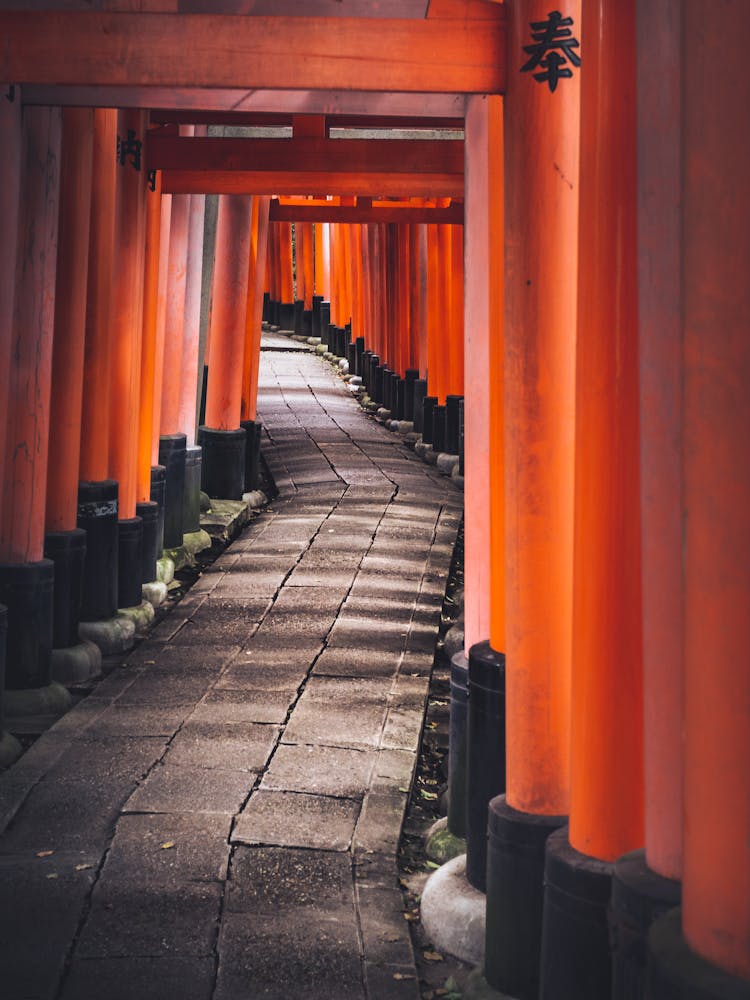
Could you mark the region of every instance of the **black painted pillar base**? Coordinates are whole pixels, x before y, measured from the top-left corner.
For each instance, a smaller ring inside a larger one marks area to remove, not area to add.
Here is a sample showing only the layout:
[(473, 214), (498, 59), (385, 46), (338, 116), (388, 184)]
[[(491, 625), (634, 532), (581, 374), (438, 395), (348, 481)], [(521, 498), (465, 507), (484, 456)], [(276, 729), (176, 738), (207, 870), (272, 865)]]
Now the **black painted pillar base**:
[(681, 883), (662, 877), (646, 866), (645, 850), (637, 850), (622, 856), (614, 864), (610, 915), (612, 950), (612, 1000), (644, 1000), (646, 984), (647, 942), (649, 928), (658, 917), (679, 905), (681, 900)]
[(321, 338), (321, 305), (323, 301), (323, 296), (313, 295), (312, 300), (311, 327), (313, 337)]
[(322, 343), (328, 345), (330, 342), (329, 336), (330, 320), (330, 301), (322, 300), (320, 306), (320, 335)]
[(7, 607), (8, 623), (6, 642), (6, 658), (5, 687), (9, 690), (41, 689), (49, 686), (52, 680), (50, 660), (53, 636), (53, 602), (54, 564), (49, 558), (27, 563), (0, 563), (0, 603)]
[(117, 609), (118, 565), (118, 483), (113, 480), (83, 481), (79, 483), (77, 519), (77, 527), (86, 531), (86, 551), (84, 565), (83, 590), (80, 621), (95, 621), (111, 618)]
[[(424, 425), (423, 419), (424, 413), (423, 404), (427, 394), (427, 380), (418, 378), (414, 380), (413, 391), (413, 408), (411, 418), (414, 424), (414, 431), (422, 434)], [(409, 418), (407, 413), (407, 420)]]
[(160, 465), (151, 466), (151, 482), (150, 499), (157, 504), (158, 511), (156, 544), (157, 560), (160, 559), (164, 545), (165, 505), (166, 473), (165, 467)]
[(446, 444), (446, 406), (442, 404), (437, 404), (433, 410), (433, 421), (432, 442), (433, 450), (438, 453), (444, 453), (447, 451)]
[(645, 1000), (750, 1000), (750, 981), (737, 978), (704, 959), (691, 949), (684, 937), (681, 926), (681, 909), (677, 908), (659, 917), (652, 926), (648, 938), (648, 967)]
[(467, 879), (474, 888), (486, 893), (488, 808), (491, 799), (505, 792), (505, 655), (494, 650), (486, 640), (472, 645), (469, 651), (468, 717), (467, 736)]
[(244, 491), (250, 492), (258, 488), (260, 484), (260, 456), (261, 424), (254, 420), (242, 420), (240, 426), (245, 432), (246, 437), (245, 452)]
[(86, 548), (86, 531), (77, 528), (73, 530), (46, 532), (44, 542), (44, 557), (54, 562), (53, 619), (53, 648), (63, 648), (79, 644), (78, 627), (80, 617), (83, 589), (83, 579)]
[(293, 330), (295, 335), (302, 335), (303, 331), (303, 324), (304, 300), (295, 300), (293, 311)]
[(449, 803), (447, 817), (447, 826), (451, 833), (458, 838), (466, 838), (466, 818), (467, 800), (466, 793), (467, 757), (468, 672), (468, 660), (463, 651), (459, 651), (451, 658), (450, 679), (449, 759)]
[(142, 603), (142, 556), (143, 522), (139, 516), (122, 519), (118, 522), (118, 608), (136, 607)]
[(198, 440), (203, 450), (202, 471), (202, 489), (210, 498), (230, 499), (237, 500), (241, 499), (244, 491), (245, 471), (245, 452), (246, 438), (245, 431), (242, 427), (232, 430), (220, 430), (201, 426), (198, 431)]
[(302, 316), (302, 335), (309, 338), (313, 336), (313, 330), (312, 317), (313, 315), (312, 310), (303, 309)]
[(141, 573), (141, 584), (151, 583), (157, 579), (157, 571), (156, 564), (161, 555), (161, 550), (158, 545), (159, 531), (159, 511), (158, 504), (154, 501), (145, 501), (136, 504), (136, 515), (142, 520)]
[(185, 486), (186, 434), (161, 435), (159, 442), (159, 462), (166, 469), (165, 506), (164, 547), (169, 549), (181, 546), (184, 532), (183, 523), (184, 490)]
[(460, 445), (459, 441), (460, 429), (460, 407), (464, 398), (459, 395), (448, 395), (446, 398), (446, 444), (445, 451), (450, 454), (455, 455), (460, 455)]
[(545, 886), (542, 943), (540, 967), (540, 1000), (608, 1000), (611, 996), (611, 963), (609, 939), (608, 910), (611, 891), (613, 865), (585, 855), (574, 849), (568, 841), (568, 828), (564, 827), (551, 834), (547, 840), (545, 863)]
[(550, 834), (567, 823), (567, 817), (528, 814), (512, 808), (503, 794), (491, 800), (489, 807), (489, 838), (488, 842), (485, 976), (490, 986), (519, 1000), (537, 1000), (539, 992), (539, 968), (541, 949), (544, 890), (545, 847)]
[(291, 302), (282, 302), (279, 304), (278, 321), (278, 325), (281, 330), (290, 331), (294, 330), (295, 303)]
[(270, 300), (268, 308), (268, 322), (271, 329), (278, 329), (280, 304), (278, 300)]
[(422, 403), (422, 413), (421, 430), (423, 443), (433, 445), (434, 435), (434, 412), (437, 406), (437, 397), (433, 396), (424, 396)]
[(268, 322), (270, 318), (270, 293), (265, 291), (263, 295), (262, 316), (262, 322)]
[(185, 480), (183, 498), (183, 535), (200, 531), (200, 501), (202, 458), (202, 449), (198, 446), (186, 447), (185, 470)]

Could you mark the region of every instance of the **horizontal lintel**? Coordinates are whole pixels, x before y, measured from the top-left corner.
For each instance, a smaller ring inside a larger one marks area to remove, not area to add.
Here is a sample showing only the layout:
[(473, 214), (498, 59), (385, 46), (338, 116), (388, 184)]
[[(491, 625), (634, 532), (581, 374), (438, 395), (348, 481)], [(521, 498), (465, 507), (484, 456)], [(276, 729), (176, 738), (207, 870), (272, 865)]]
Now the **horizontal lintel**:
[(446, 208), (432, 207), (423, 207), (406, 204), (400, 205), (384, 204), (345, 206), (322, 202), (311, 204), (283, 204), (277, 199), (271, 200), (269, 220), (277, 222), (320, 222), (354, 224), (378, 223), (427, 224), (445, 224), (462, 225), (464, 216), (462, 203), (453, 204)]

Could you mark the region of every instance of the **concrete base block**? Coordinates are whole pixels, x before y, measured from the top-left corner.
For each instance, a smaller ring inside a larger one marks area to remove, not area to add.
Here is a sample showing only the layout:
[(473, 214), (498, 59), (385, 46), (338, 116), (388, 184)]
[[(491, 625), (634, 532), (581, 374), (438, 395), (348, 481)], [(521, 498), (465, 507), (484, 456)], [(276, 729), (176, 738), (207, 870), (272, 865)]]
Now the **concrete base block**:
[(51, 673), (53, 680), (68, 687), (81, 685), (101, 676), (102, 656), (100, 648), (92, 642), (84, 641), (75, 645), (62, 648), (54, 648), (51, 652)]
[(463, 1000), (516, 1000), (508, 994), (502, 993), (490, 986), (485, 977), (481, 968), (477, 968), (470, 973), (463, 985), (461, 996)]
[(447, 476), (452, 476), (454, 468), (458, 467), (460, 461), (459, 456), (446, 453), (438, 453), (436, 462), (438, 471)]
[(321, 345), (321, 338), (315, 337), (306, 337), (306, 343), (314, 347)]
[(381, 422), (385, 423), (385, 421), (390, 420), (391, 415), (391, 411), (381, 406), (376, 410), (376, 419)]
[(183, 535), (183, 546), (191, 556), (194, 556), (200, 552), (211, 548), (211, 539), (208, 533), (203, 529)]
[(118, 609), (117, 616), (133, 622), (136, 633), (140, 635), (145, 633), (149, 625), (154, 621), (155, 615), (154, 608), (152, 604), (145, 599), (140, 605)]
[(406, 433), (405, 442), (406, 440), (407, 445), (411, 445), (414, 449), (417, 443), (421, 442), (421, 433), (412, 430)]
[(365, 406), (366, 411), (372, 414), (376, 414), (379, 408), (378, 404), (374, 402), (369, 402)]
[(155, 608), (161, 606), (167, 598), (168, 592), (167, 583), (156, 580), (142, 585), (142, 592), (143, 600), (148, 602)]
[(431, 445), (420, 440), (420, 441), (415, 442), (414, 451), (420, 458), (425, 459), (428, 452), (432, 451)]
[(345, 373), (349, 373), (349, 364), (347, 359), (342, 358), (338, 362), (338, 366), (341, 372)]
[(91, 622), (80, 622), (79, 627), (79, 634), (80, 638), (90, 641), (99, 647), (103, 656), (114, 655), (126, 652), (133, 648), (136, 627), (134, 622), (118, 614), (109, 619)]
[(4, 711), (7, 719), (16, 721), (41, 716), (60, 716), (71, 707), (72, 701), (71, 696), (67, 689), (54, 681), (45, 687), (16, 690), (5, 690), (4, 695)]
[(321, 356), (325, 356), (327, 352), (327, 345), (320, 343), (315, 347), (315, 353)]
[(205, 513), (211, 511), (211, 500), (209, 496), (205, 492), (201, 490), (200, 493), (200, 509), (201, 513)]
[(349, 379), (349, 383), (353, 386), (358, 387), (362, 385), (362, 380), (361, 376), (355, 375), (351, 375)]
[(430, 860), (439, 864), (443, 864), (457, 857), (466, 853), (466, 843), (465, 839), (457, 836), (448, 829), (447, 822), (447, 815), (436, 821), (428, 831), (425, 840), (425, 853)]
[(456, 487), (463, 490), (464, 486), (464, 476), (458, 473), (458, 465), (454, 470), (451, 476), (452, 481)]
[(243, 495), (242, 500), (252, 509), (257, 509), (264, 506), (268, 503), (268, 499), (264, 492), (260, 490), (254, 490), (244, 494)]
[(168, 586), (174, 578), (175, 572), (175, 565), (172, 559), (163, 555), (157, 562), (156, 566), (157, 572), (157, 581)]
[(437, 950), (447, 953), (471, 965), (481, 965), (484, 959), (486, 898), (484, 894), (470, 885), (466, 877), (466, 855), (461, 855), (448, 862), (432, 874), (425, 885), (421, 900), (421, 919), (425, 932)]
[(403, 436), (407, 436), (412, 434), (414, 430), (414, 426), (413, 421), (402, 420), (398, 421), (397, 432)]
[(18, 759), (23, 751), (20, 743), (10, 732), (0, 731), (0, 771), (6, 769)]

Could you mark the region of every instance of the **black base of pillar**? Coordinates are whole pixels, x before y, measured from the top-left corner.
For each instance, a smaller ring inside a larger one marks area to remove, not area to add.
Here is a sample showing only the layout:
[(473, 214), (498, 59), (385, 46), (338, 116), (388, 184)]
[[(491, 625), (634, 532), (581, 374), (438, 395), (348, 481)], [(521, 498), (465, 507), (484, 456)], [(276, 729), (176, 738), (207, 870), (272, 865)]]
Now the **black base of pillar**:
[(460, 455), (459, 437), (460, 431), (460, 408), (463, 398), (461, 395), (448, 395), (446, 398), (446, 444), (445, 451), (450, 454), (455, 455)]
[(320, 305), (320, 335), (322, 343), (329, 344), (330, 308), (330, 302), (323, 300)]
[(280, 329), (290, 331), (294, 331), (294, 318), (295, 304), (292, 302), (282, 302), (279, 304), (278, 319), (278, 324)]
[(54, 564), (48, 558), (27, 563), (0, 563), (0, 603), (6, 606), (8, 613), (8, 627), (6, 641), (6, 663), (5, 686), (8, 690), (18, 690), (47, 687), (51, 682), (50, 654), (52, 649)]
[(53, 627), (53, 648), (65, 648), (79, 643), (78, 628), (80, 617), (83, 592), (83, 581), (86, 550), (86, 531), (78, 528), (67, 531), (46, 532), (44, 543), (44, 557), (54, 562)]
[(462, 396), (459, 405), (459, 413), (458, 417), (459, 431), (458, 444), (459, 442), (459, 473), (462, 477), (464, 474), (464, 400)]
[(421, 425), (422, 440), (424, 443), (432, 445), (434, 438), (434, 411), (437, 406), (437, 397), (433, 396), (425, 396), (422, 402), (422, 418)]
[(681, 883), (658, 875), (647, 866), (644, 849), (625, 854), (614, 863), (610, 916), (612, 951), (612, 1000), (643, 1000), (646, 986), (647, 942), (649, 927), (659, 916), (680, 905)]
[(350, 374), (355, 374), (356, 370), (356, 345), (350, 342), (346, 347), (346, 355), (348, 363), (348, 370)]
[(220, 430), (200, 426), (198, 433), (198, 441), (203, 449), (202, 472), (202, 488), (210, 498), (241, 500), (244, 490), (245, 468), (245, 452), (246, 436), (243, 428), (232, 430)]
[(432, 444), (434, 452), (443, 453), (447, 452), (446, 443), (446, 409), (445, 405), (439, 404), (434, 407), (433, 414), (433, 421)]
[(139, 516), (123, 519), (118, 522), (118, 608), (135, 607), (142, 603), (142, 556), (143, 522)]
[(407, 414), (407, 419), (413, 419), (415, 433), (423, 433), (423, 404), (427, 394), (427, 380), (417, 378), (414, 380), (413, 391), (413, 407), (411, 417)]
[(490, 986), (519, 1000), (537, 1000), (539, 993), (539, 968), (541, 949), (544, 891), (545, 845), (550, 834), (567, 823), (567, 817), (535, 815), (518, 811), (509, 806), (504, 795), (493, 799), (489, 805), (487, 877), (485, 976)]
[(750, 982), (733, 976), (699, 956), (687, 943), (681, 930), (681, 909), (677, 908), (663, 915), (654, 922), (648, 937), (648, 968), (646, 992), (646, 1000), (750, 1000)]
[(486, 892), (488, 806), (491, 799), (505, 792), (505, 655), (494, 650), (486, 640), (472, 646), (469, 651), (468, 717), (467, 736), (467, 878), (470, 884), (482, 892)]
[(7, 609), (4, 605), (0, 605), (0, 742), (3, 737), (4, 709), (3, 702), (3, 693), (5, 686), (6, 660), (7, 626)]
[(165, 506), (164, 547), (169, 549), (181, 546), (184, 532), (183, 523), (183, 511), (185, 482), (186, 434), (162, 435), (159, 440), (159, 462), (166, 469)]
[(359, 377), (363, 377), (363, 358), (365, 347), (365, 338), (362, 336), (358, 336), (355, 340), (355, 356), (353, 373)]
[(306, 337), (313, 337), (312, 313), (312, 309), (308, 310), (304, 309), (302, 313), (302, 335)]
[(151, 485), (150, 496), (151, 500), (157, 504), (158, 510), (156, 545), (157, 559), (161, 558), (161, 554), (164, 547), (165, 503), (166, 475), (166, 471), (164, 466), (158, 465), (151, 468)]
[(468, 688), (468, 660), (462, 650), (451, 658), (450, 687), (449, 758), (449, 802), (447, 818), (448, 829), (455, 837), (464, 838), (466, 834), (466, 811), (467, 807), (466, 790)]
[(270, 319), (270, 293), (265, 291), (263, 296), (262, 317), (262, 321), (268, 322)]
[(258, 488), (260, 484), (260, 456), (261, 424), (253, 420), (244, 420), (240, 425), (245, 432), (246, 437), (245, 452), (244, 491), (249, 492)]
[(279, 323), (279, 316), (280, 304), (278, 300), (270, 300), (269, 305), (269, 312), (268, 321), (270, 326), (278, 327)]
[(301, 300), (295, 300), (293, 316), (294, 317), (293, 328), (295, 335), (302, 335), (303, 331), (303, 322), (304, 302)]
[(156, 563), (161, 554), (161, 550), (158, 545), (159, 525), (159, 511), (158, 504), (153, 501), (145, 501), (136, 504), (136, 515), (142, 520), (141, 569), (141, 584), (151, 583), (157, 579)]
[(383, 400), (385, 375), (387, 367), (379, 362), (375, 364), (373, 372), (373, 390), (370, 395), (374, 402), (382, 404)]
[(611, 891), (612, 865), (584, 855), (574, 849), (568, 841), (568, 831), (566, 827), (551, 834), (547, 840), (545, 864), (545, 884), (542, 947), (540, 966), (540, 1000), (608, 1000), (611, 996), (611, 967), (608, 919), (608, 908)]
[(321, 304), (323, 300), (322, 296), (313, 295), (312, 300), (311, 326), (312, 332), (312, 337), (321, 338)]
[(84, 567), (83, 593), (80, 616), (81, 621), (96, 621), (112, 617), (117, 608), (118, 566), (118, 483), (112, 479), (97, 482), (85, 481), (79, 482), (77, 526), (86, 532), (86, 551)]
[(202, 449), (197, 446), (186, 447), (185, 458), (185, 478), (183, 498), (183, 534), (193, 533), (200, 530), (200, 497), (201, 481)]

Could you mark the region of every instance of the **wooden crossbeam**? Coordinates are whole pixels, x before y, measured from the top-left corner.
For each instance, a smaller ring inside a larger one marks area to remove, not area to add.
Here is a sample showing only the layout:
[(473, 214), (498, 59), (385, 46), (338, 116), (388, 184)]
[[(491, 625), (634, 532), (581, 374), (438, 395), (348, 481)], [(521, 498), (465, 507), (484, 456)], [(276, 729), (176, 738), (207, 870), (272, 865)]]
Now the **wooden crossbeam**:
[(162, 190), (166, 193), (283, 194), (290, 195), (309, 194), (323, 197), (329, 194), (381, 197), (439, 197), (460, 198), (464, 196), (463, 177), (453, 174), (416, 174), (385, 172), (314, 172), (298, 169), (293, 171), (193, 170), (165, 170), (162, 174)]
[(225, 171), (235, 170), (264, 172), (274, 170), (285, 171), (373, 173), (442, 174), (463, 178), (463, 142), (459, 140), (337, 139), (330, 139), (303, 136), (292, 138), (181, 137), (157, 133), (149, 135), (146, 156), (148, 169)]
[(20, 83), (130, 87), (275, 89), (445, 93), (502, 93), (505, 80), (505, 5), (486, 5), (497, 9), (491, 20), (430, 17), (421, 20), (306, 17), (250, 17), (231, 15), (60, 11), (8, 11), (0, 13), (0, 79)]
[(407, 203), (399, 204), (385, 202), (366, 204), (359, 203), (354, 206), (342, 206), (331, 202), (319, 201), (312, 203), (285, 204), (278, 199), (271, 199), (270, 221), (287, 222), (321, 222), (354, 224), (363, 223), (417, 223), (462, 225), (464, 216), (462, 203), (452, 204), (448, 208), (416, 206)]

